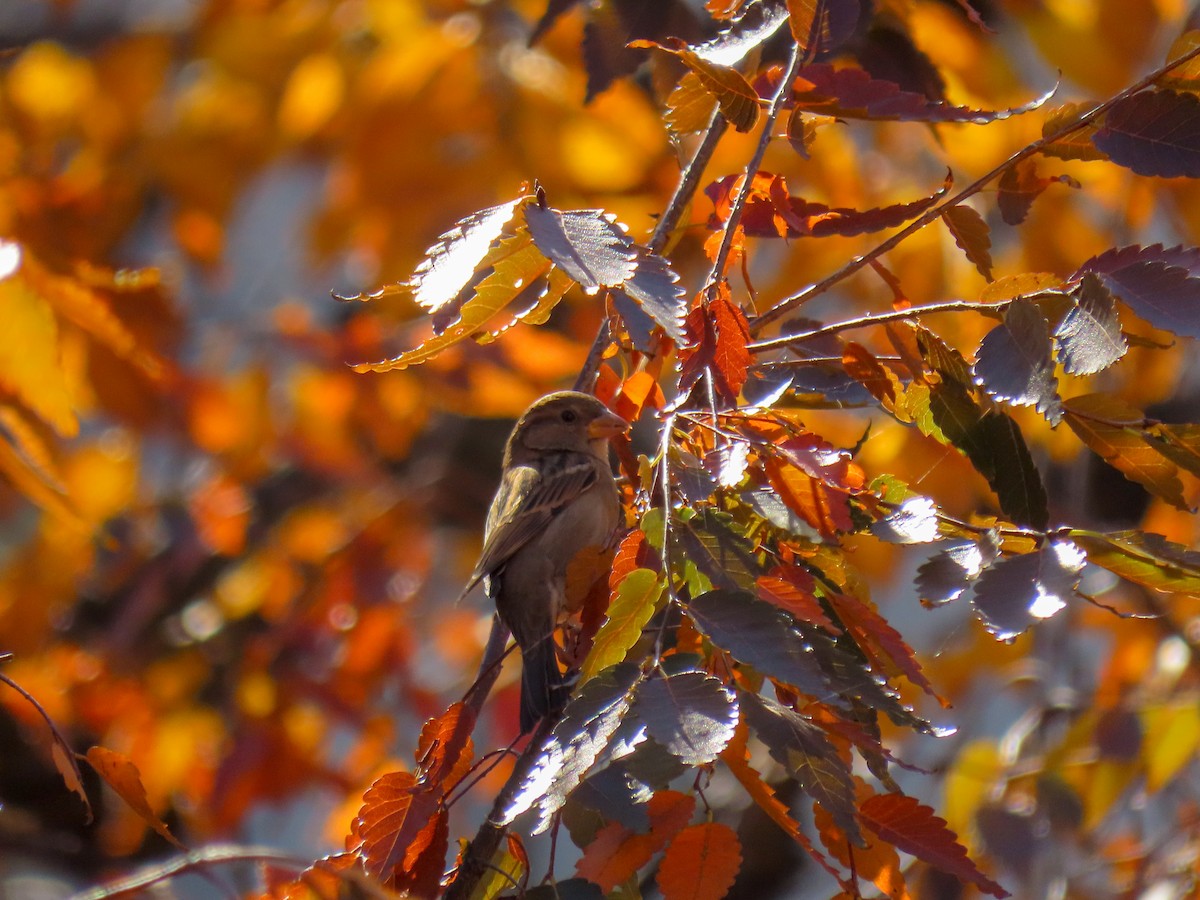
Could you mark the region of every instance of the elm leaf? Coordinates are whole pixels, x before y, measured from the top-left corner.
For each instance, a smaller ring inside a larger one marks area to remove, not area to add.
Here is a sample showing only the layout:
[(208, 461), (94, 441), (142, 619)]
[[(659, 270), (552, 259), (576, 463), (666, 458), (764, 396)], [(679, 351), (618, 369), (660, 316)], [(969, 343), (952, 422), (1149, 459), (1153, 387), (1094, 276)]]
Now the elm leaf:
[(996, 400), (1018, 406), (1032, 406), (1054, 425), (1062, 419), (1062, 405), (1057, 393), (1051, 342), (1046, 319), (1032, 302), (1019, 298), (1010, 303), (1005, 313), (1003, 323), (992, 330), (982, 340), (974, 367), (974, 381)]

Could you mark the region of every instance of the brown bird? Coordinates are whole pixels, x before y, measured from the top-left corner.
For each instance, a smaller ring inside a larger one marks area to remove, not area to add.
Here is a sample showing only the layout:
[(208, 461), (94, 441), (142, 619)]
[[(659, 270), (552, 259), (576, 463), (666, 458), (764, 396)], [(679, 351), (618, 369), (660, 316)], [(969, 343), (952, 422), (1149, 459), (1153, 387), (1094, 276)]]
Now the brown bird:
[(582, 549), (608, 543), (619, 521), (619, 502), (608, 456), (608, 439), (625, 431), (629, 425), (590, 395), (566, 390), (540, 398), (525, 411), (513, 429), (505, 449), (501, 483), (489, 509), (483, 550), (464, 594), (482, 580), (500, 616), (521, 649), (523, 661), (520, 725), (522, 733), (530, 731), (542, 717), (560, 711), (568, 698), (552, 635), (564, 600), (567, 567)]

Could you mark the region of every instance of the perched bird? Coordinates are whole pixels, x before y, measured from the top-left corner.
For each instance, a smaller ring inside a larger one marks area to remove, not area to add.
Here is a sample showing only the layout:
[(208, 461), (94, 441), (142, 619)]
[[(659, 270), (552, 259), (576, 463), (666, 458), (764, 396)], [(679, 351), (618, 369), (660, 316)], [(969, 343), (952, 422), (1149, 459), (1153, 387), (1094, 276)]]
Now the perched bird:
[(564, 600), (567, 567), (583, 548), (606, 545), (619, 522), (619, 503), (608, 455), (608, 439), (627, 430), (628, 424), (591, 395), (565, 390), (540, 398), (525, 411), (511, 433), (504, 452), (502, 480), (488, 512), (483, 550), (464, 594), (482, 580), (498, 612), (522, 651), (523, 664), (520, 723), (522, 733), (530, 731), (542, 717), (560, 711), (567, 698), (552, 635)]

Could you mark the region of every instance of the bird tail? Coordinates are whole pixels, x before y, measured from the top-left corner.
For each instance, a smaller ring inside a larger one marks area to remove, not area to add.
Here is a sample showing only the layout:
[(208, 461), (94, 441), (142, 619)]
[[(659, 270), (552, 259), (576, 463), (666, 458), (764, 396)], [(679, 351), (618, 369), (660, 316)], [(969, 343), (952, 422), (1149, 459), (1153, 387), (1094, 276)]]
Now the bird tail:
[(557, 655), (553, 638), (548, 636), (523, 651), (523, 665), (520, 708), (520, 726), (522, 734), (531, 732), (542, 718), (560, 713), (569, 698), (566, 681), (558, 666)]

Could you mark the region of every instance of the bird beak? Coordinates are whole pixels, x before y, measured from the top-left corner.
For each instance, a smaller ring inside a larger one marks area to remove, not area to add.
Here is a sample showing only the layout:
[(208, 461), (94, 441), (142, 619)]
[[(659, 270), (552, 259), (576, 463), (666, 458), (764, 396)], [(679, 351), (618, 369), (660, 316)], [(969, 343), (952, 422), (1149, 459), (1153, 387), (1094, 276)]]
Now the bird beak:
[(587, 428), (588, 439), (609, 439), (627, 431), (629, 426), (626, 421), (613, 413), (607, 411), (590, 422)]

